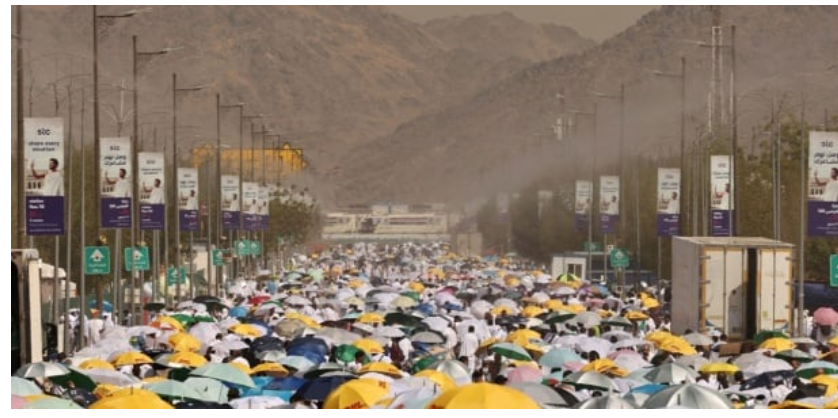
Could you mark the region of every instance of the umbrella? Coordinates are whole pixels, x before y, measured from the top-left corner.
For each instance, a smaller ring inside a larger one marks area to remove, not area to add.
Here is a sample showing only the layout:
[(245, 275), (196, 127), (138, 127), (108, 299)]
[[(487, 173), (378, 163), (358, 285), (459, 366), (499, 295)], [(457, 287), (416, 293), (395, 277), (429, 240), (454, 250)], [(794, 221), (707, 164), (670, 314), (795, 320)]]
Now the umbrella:
[(715, 373), (732, 374), (740, 370), (736, 365), (728, 363), (709, 363), (700, 367), (699, 371), (703, 373), (713, 374)]
[(330, 350), (329, 346), (323, 339), (315, 337), (305, 337), (294, 340), (287, 346), (287, 355), (301, 355), (298, 353), (307, 351), (319, 354), (321, 356), (326, 356), (329, 354)]
[(290, 377), (274, 378), (263, 387), (263, 390), (280, 391), (295, 391), (301, 387), (307, 381), (301, 378), (289, 376)]
[(186, 383), (169, 380), (144, 385), (144, 389), (165, 397), (180, 399), (209, 400), (204, 398), (204, 394), (200, 392)]
[(331, 393), (325, 400), (323, 407), (325, 409), (366, 409), (374, 405), (388, 394), (388, 388), (379, 384), (380, 382), (367, 379), (359, 379), (344, 383)]
[(527, 351), (518, 345), (509, 343), (500, 343), (492, 345), (489, 349), (489, 351), (499, 354), (502, 356), (515, 360), (532, 361), (531, 356), (527, 352)]
[(609, 359), (614, 354), (619, 354), (613, 357), (614, 365), (631, 372), (651, 366), (651, 364), (645, 360), (641, 354), (633, 351), (623, 350), (610, 354)]
[(434, 332), (424, 331), (410, 336), (411, 341), (430, 345), (437, 344), (441, 344), (445, 343), (445, 338)]
[(665, 389), (649, 397), (643, 405), (643, 409), (653, 409), (666, 408), (676, 406), (699, 409), (732, 409), (733, 407), (729, 399), (719, 392), (696, 384), (689, 383)]
[[(643, 404), (651, 395), (643, 393), (635, 392), (631, 392), (623, 396), (624, 401), (625, 400), (630, 404), (636, 409), (641, 408)], [(661, 386), (664, 388), (666, 386)]]
[(601, 338), (611, 341), (612, 340), (616, 340), (615, 343), (621, 341), (634, 339), (633, 335), (625, 331), (619, 330), (614, 330), (605, 333), (601, 335)]
[(531, 398), (518, 390), (509, 387), (488, 383), (475, 383), (445, 392), (430, 403), (426, 409), (540, 409), (538, 404)]
[(459, 385), (464, 385), (470, 383), (472, 379), (471, 373), (466, 365), (456, 360), (444, 360), (431, 366), (431, 369), (438, 371), (450, 377)]
[(391, 364), (380, 362), (373, 362), (364, 365), (358, 372), (358, 374), (372, 373), (379, 373), (387, 375), (393, 377), (398, 378), (402, 377), (401, 371), (395, 366)]
[(169, 337), (169, 343), (173, 348), (174, 352), (180, 352), (189, 351), (196, 352), (200, 350), (202, 345), (200, 340), (199, 340), (194, 336), (190, 334), (186, 333), (179, 333), (173, 335)]
[(530, 382), (540, 382), (543, 377), (541, 370), (530, 366), (520, 366), (516, 367), (510, 371), (507, 377), (509, 382), (513, 383)]
[(284, 344), (281, 339), (275, 337), (269, 336), (264, 336), (254, 340), (249, 347), (255, 352), (260, 353), (266, 351), (284, 351)]
[(816, 310), (813, 314), (813, 319), (816, 324), (824, 326), (835, 326), (838, 322), (838, 313), (833, 308), (829, 307), (821, 307)]
[(790, 350), (795, 348), (795, 344), (791, 340), (784, 338), (774, 337), (776, 338), (771, 338), (764, 341), (759, 345), (759, 349), (764, 349), (771, 350), (779, 352), (780, 351)]
[(305, 382), (302, 386), (299, 387), (291, 398), (293, 400), (306, 400), (323, 401), (336, 389), (348, 381), (355, 379), (355, 377), (343, 376), (336, 376), (332, 377), (322, 377)]
[(231, 351), (236, 351), (249, 349), (251, 347), (243, 341), (239, 340), (226, 340), (214, 345), (214, 347), (218, 352), (218, 350), (230, 352)]
[(520, 329), (508, 335), (506, 342), (513, 343), (523, 347), (529, 344), (531, 340), (541, 340), (541, 336), (538, 332), (528, 329)]
[(788, 350), (781, 351), (775, 354), (774, 357), (790, 361), (809, 362), (815, 359), (809, 354), (800, 350), (796, 349)]
[(539, 360), (539, 364), (551, 370), (564, 368), (564, 364), (571, 361), (581, 362), (582, 358), (576, 352), (566, 348), (557, 348), (559, 349), (554, 349), (541, 356)]
[(682, 337), (690, 344), (696, 346), (709, 346), (713, 344), (712, 338), (703, 334), (692, 332), (694, 333), (687, 334)]
[(645, 345), (650, 345), (653, 343), (637, 338), (628, 339), (619, 341), (612, 346), (612, 349), (618, 349), (631, 348), (640, 346)]
[(384, 326), (376, 329), (373, 334), (374, 336), (378, 336), (386, 338), (400, 338), (405, 336), (404, 332), (398, 328), (393, 326)]
[(151, 364), (155, 361), (148, 356), (142, 353), (138, 352), (127, 352), (117, 356), (112, 362), (115, 367), (119, 367), (127, 365), (134, 365)]
[(309, 379), (319, 377), (332, 372), (338, 372), (344, 370), (343, 366), (337, 363), (322, 363), (304, 373), (303, 378)]
[(48, 362), (40, 362), (36, 363), (32, 363), (21, 366), (16, 372), (15, 376), (23, 378), (35, 378), (42, 379), (55, 376), (62, 376), (70, 373), (70, 371), (64, 364)]
[(675, 384), (683, 382), (694, 382), (696, 377), (698, 377), (698, 373), (694, 370), (677, 363), (668, 363), (656, 367), (643, 376), (653, 383)]
[(146, 390), (130, 388), (119, 392), (112, 395), (101, 399), (90, 406), (89, 409), (173, 409), (175, 408), (161, 399), (158, 395)]
[(231, 332), (241, 336), (255, 338), (261, 337), (266, 334), (265, 330), (260, 327), (255, 326), (251, 324), (237, 324), (230, 328)]
[(23, 406), (23, 409), (84, 409), (72, 400), (53, 397), (44, 397), (46, 398), (38, 399)]
[(316, 337), (322, 337), (328, 339), (335, 345), (351, 344), (362, 338), (360, 335), (351, 332), (340, 328), (324, 327), (315, 334)]
[(446, 391), (457, 387), (457, 383), (447, 375), (435, 370), (423, 370), (413, 376), (419, 378), (424, 378), (428, 379), (434, 383), (439, 386), (442, 391)]
[(251, 410), (258, 409), (276, 409), (276, 408), (287, 404), (288, 403), (278, 397), (270, 396), (251, 396), (236, 399), (229, 402), (229, 405), (234, 409), (247, 409)]
[(384, 351), (383, 347), (378, 342), (371, 339), (361, 339), (352, 344), (362, 350), (369, 355), (383, 353)]
[(228, 390), (227, 386), (218, 380), (199, 377), (189, 377), (184, 382), (185, 384), (194, 389), (201, 394), (204, 400), (217, 403), (227, 403), (228, 399)]
[(587, 371), (583, 372), (575, 372), (566, 377), (563, 382), (571, 385), (579, 389), (586, 389), (607, 391), (612, 390), (616, 391), (618, 389), (611, 379), (603, 374), (593, 371)]
[(283, 300), (283, 303), (287, 305), (302, 306), (306, 306), (311, 305), (311, 301), (303, 297), (297, 295), (293, 295)]
[(256, 358), (262, 361), (267, 362), (277, 362), (286, 357), (287, 355), (285, 351), (281, 350), (269, 350), (260, 352), (256, 356)]
[(790, 381), (795, 377), (794, 373), (790, 370), (790, 366), (788, 370), (769, 371), (761, 373), (744, 381), (740, 386), (740, 390), (748, 390), (770, 386), (775, 386), (785, 384), (785, 382)]
[(796, 375), (805, 378), (810, 379), (820, 374), (833, 375), (838, 374), (838, 365), (825, 361), (817, 360), (805, 364), (799, 367), (795, 372)]
[(421, 318), (411, 315), (399, 312), (395, 312), (389, 313), (385, 316), (384, 324), (389, 325), (401, 325), (409, 327), (414, 327), (420, 322)]
[(756, 334), (753, 338), (754, 343), (758, 345), (762, 344), (765, 341), (774, 338), (781, 338), (788, 339), (789, 337), (784, 333), (780, 331), (762, 330)]
[(246, 374), (230, 364), (210, 363), (191, 372), (190, 375), (193, 376), (205, 377), (217, 380), (223, 382), (251, 388), (255, 386), (253, 380)]
[(275, 377), (281, 377), (288, 376), (290, 373), (286, 368), (279, 364), (275, 363), (263, 363), (258, 365), (251, 370), (251, 374), (265, 373), (267, 375)]
[(394, 308), (403, 308), (405, 309), (413, 307), (417, 305), (417, 301), (407, 296), (402, 295), (397, 297), (390, 302), (390, 306)]
[(81, 363), (79, 367), (80, 370), (100, 369), (115, 370), (113, 365), (103, 360), (99, 359), (88, 359)]
[(318, 364), (308, 358), (303, 356), (287, 356), (279, 361), (278, 363), (281, 364), (287, 368), (291, 368), (298, 372), (307, 372), (313, 368)]
[(373, 324), (377, 323), (380, 324), (384, 322), (384, 318), (381, 314), (375, 313), (365, 313), (358, 318), (358, 322), (369, 324)]
[(137, 384), (141, 381), (134, 376), (125, 374), (114, 370), (99, 369), (85, 370), (86, 375), (95, 382), (99, 384), (108, 384), (122, 387)]
[(692, 368), (692, 369), (697, 370), (704, 365), (711, 362), (701, 354), (691, 355), (681, 356), (676, 359), (675, 363)]
[(578, 403), (578, 399), (570, 393), (561, 389), (552, 388), (543, 384), (532, 382), (517, 382), (515, 383), (508, 383), (507, 386), (520, 391), (535, 401), (541, 406), (546, 408), (569, 407)]
[(591, 328), (600, 325), (603, 319), (595, 312), (586, 311), (581, 313), (577, 314), (573, 321), (582, 326), (586, 328)]
[(11, 394), (17, 396), (24, 397), (43, 394), (43, 392), (36, 384), (29, 380), (20, 377), (12, 376), (11, 379), (11, 385), (10, 390)]
[(573, 409), (635, 409), (631, 402), (615, 394), (606, 395), (590, 398), (574, 406)]
[(605, 358), (592, 361), (582, 367), (580, 371), (595, 371), (604, 374), (610, 374), (619, 376), (623, 377), (627, 375), (628, 372), (619, 368), (611, 359)]

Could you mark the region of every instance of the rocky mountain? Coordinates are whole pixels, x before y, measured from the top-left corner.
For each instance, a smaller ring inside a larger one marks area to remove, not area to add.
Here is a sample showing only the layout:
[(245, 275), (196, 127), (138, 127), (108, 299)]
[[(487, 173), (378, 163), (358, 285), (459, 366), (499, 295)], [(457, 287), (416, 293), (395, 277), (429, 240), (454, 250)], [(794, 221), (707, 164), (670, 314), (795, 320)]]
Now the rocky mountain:
[[(619, 101), (598, 97), (596, 137), (592, 136), (592, 118), (584, 113), (593, 111), (596, 91), (614, 97), (625, 84), (625, 153), (679, 153), (679, 80), (654, 76), (651, 70), (678, 73), (681, 55), (687, 58), (687, 138), (690, 143), (706, 134), (706, 103), (710, 78), (710, 49), (699, 47), (698, 41), (709, 41), (713, 17), (709, 8), (698, 6), (666, 6), (648, 13), (633, 26), (596, 47), (530, 66), (462, 101), (398, 126), (392, 133), (348, 156), (338, 198), (344, 200), (366, 196), (402, 200), (462, 201), (503, 190), (511, 191), (550, 170), (568, 182), (589, 174), (593, 165), (614, 161), (619, 154)], [(810, 112), (821, 113), (838, 105), (838, 78), (834, 69), (838, 39), (838, 8), (829, 6), (737, 7), (722, 7), (724, 85), (729, 77), (731, 25), (736, 25), (735, 36), (737, 102), (740, 116), (740, 143), (751, 142), (750, 127), (768, 118), (772, 97), (783, 112), (797, 112), (803, 96)], [(580, 112), (575, 119), (577, 135), (558, 144), (552, 131), (561, 107), (556, 94), (563, 90), (567, 109)], [(427, 24), (443, 33), (455, 32), (459, 26), (439, 29), (440, 22)]]

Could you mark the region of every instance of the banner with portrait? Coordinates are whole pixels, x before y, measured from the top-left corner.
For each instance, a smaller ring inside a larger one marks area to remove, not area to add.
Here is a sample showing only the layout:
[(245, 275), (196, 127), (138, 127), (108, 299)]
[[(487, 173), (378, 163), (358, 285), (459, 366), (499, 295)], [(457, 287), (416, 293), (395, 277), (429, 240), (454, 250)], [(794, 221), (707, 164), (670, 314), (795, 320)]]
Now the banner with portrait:
[(600, 228), (602, 234), (616, 234), (619, 217), (620, 182), (618, 176), (601, 176), (600, 181), (600, 201), (599, 209), (600, 217)]
[(235, 175), (224, 175), (221, 177), (222, 215), (222, 227), (226, 230), (238, 230), (240, 226), (241, 203), (239, 177)]
[(258, 201), (259, 197), (259, 187), (257, 183), (251, 182), (245, 182), (242, 184), (243, 192), (243, 215), (244, 230), (249, 231), (254, 231), (258, 230), (259, 224), (259, 205)]
[(180, 231), (193, 231), (199, 230), (199, 204), (198, 187), (199, 185), (198, 170), (194, 168), (178, 168), (177, 172), (178, 186), (177, 190), (178, 202), (178, 214), (180, 222)]
[(145, 230), (161, 230), (165, 228), (165, 219), (166, 215), (165, 204), (166, 196), (165, 171), (165, 157), (163, 153), (149, 152), (140, 152), (138, 156), (139, 206), (139, 228)]
[(263, 231), (268, 230), (269, 222), (269, 191), (268, 187), (260, 186), (258, 192), (258, 204), (259, 202), (258, 211), (260, 225), (259, 229)]
[(132, 201), (133, 191), (131, 141), (126, 136), (116, 138), (101, 138), (100, 142), (99, 185), (101, 198), (100, 205), (100, 219), (102, 228), (130, 228), (132, 223)]
[(24, 136), (25, 146), (24, 151), (23, 182), (25, 189), (26, 234), (31, 236), (40, 235), (63, 235), (65, 231), (65, 195), (64, 169), (65, 161), (63, 126), (63, 118), (24, 118)]
[(575, 190), (575, 228), (577, 232), (583, 232), (588, 230), (589, 218), (591, 212), (592, 198), (592, 182), (585, 180), (577, 180)]
[(733, 206), (732, 192), (734, 185), (731, 176), (731, 171), (730, 156), (726, 155), (713, 155), (710, 160), (711, 190), (710, 202), (711, 216), (711, 236), (730, 236), (731, 232), (732, 212), (735, 208)]
[(681, 212), (680, 204), (681, 198), (681, 193), (680, 189), (681, 177), (680, 169), (676, 168), (658, 168), (657, 189), (657, 203), (656, 207), (657, 217), (657, 232), (659, 237), (668, 236), (675, 236), (679, 235), (680, 225), (679, 217)]
[(807, 184), (808, 204), (808, 235), (818, 237), (838, 237), (838, 132), (824, 132), (812, 131), (809, 135), (809, 154)]

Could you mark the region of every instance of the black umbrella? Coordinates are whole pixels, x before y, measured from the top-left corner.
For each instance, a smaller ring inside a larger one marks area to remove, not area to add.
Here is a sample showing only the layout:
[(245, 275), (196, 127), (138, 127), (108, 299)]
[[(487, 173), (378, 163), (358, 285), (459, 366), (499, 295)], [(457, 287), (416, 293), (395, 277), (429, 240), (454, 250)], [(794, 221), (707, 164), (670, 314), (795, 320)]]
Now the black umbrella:
[(279, 338), (268, 336), (264, 336), (256, 339), (251, 343), (251, 350), (255, 352), (262, 352), (272, 350), (282, 351), (284, 348), (283, 342)]
[(311, 380), (307, 382), (297, 390), (291, 398), (291, 402), (299, 400), (305, 400), (324, 401), (328, 396), (332, 392), (347, 381), (355, 379), (355, 376), (333, 376), (331, 377), (323, 377)]
[(393, 312), (395, 313), (390, 313), (385, 316), (384, 321), (384, 325), (401, 325), (409, 327), (416, 327), (422, 319), (415, 316), (403, 313), (397, 312)]
[(73, 388), (65, 392), (62, 396), (63, 397), (71, 400), (77, 404), (83, 407), (87, 407), (99, 399), (89, 391), (84, 389), (77, 388)]
[(770, 385), (780, 385), (795, 378), (794, 372), (790, 370), (782, 370), (776, 371), (766, 372), (752, 378), (745, 380), (740, 387), (740, 390), (748, 390), (756, 388), (766, 387)]
[(174, 404), (175, 409), (233, 409), (231, 405), (225, 404), (193, 400), (187, 400), (187, 401)]
[(144, 311), (154, 312), (158, 312), (164, 309), (165, 308), (165, 304), (161, 303), (148, 303), (143, 306)]

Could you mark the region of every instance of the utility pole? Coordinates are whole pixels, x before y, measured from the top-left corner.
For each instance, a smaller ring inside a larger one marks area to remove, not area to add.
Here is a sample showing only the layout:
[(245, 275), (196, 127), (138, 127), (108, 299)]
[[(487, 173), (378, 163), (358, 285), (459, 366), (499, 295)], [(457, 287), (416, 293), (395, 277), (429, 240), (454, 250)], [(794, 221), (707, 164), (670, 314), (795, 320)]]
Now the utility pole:
[(23, 30), (22, 5), (18, 5), (15, 9), (16, 39), (16, 120), (17, 149), (16, 151), (17, 171), (18, 181), (16, 182), (17, 186), (17, 218), (18, 227), (16, 248), (23, 248), (26, 242), (25, 231), (25, 212), (24, 208), (25, 204), (24, 167), (24, 150), (25, 146), (24, 133), (24, 103), (23, 98), (24, 94), (23, 65), (24, 54), (23, 45)]
[(736, 96), (735, 37), (735, 25), (731, 25), (730, 30), (730, 57), (731, 61), (730, 68), (730, 105), (731, 118), (730, 123), (731, 127), (730, 150), (730, 177), (731, 181), (730, 198), (731, 205), (728, 219), (729, 237), (737, 236), (736, 230), (739, 224), (740, 203), (738, 198), (739, 194), (737, 190), (740, 184), (737, 178), (737, 164), (738, 136), (737, 125), (738, 119), (736, 103)]

